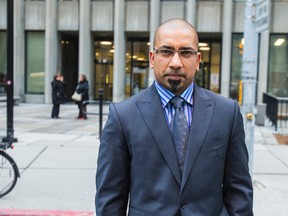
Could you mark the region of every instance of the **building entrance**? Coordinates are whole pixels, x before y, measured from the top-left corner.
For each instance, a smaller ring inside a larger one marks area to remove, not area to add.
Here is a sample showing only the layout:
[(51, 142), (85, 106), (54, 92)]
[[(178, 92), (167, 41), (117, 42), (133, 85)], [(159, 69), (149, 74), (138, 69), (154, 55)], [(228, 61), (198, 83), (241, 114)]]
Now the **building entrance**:
[(149, 48), (148, 37), (146, 40), (141, 38), (143, 40), (135, 39), (128, 39), (127, 43), (126, 44), (126, 87), (125, 92), (127, 97), (131, 96), (148, 87), (148, 83), (149, 63)]
[(201, 37), (200, 36), (199, 50), (202, 54), (202, 58), (199, 69), (195, 76), (195, 80), (196, 84), (204, 88), (212, 91), (216, 93), (220, 93), (220, 84), (221, 70), (220, 72), (221, 66), (221, 42), (216, 40), (206, 39), (201, 39)]
[(61, 63), (62, 67), (61, 68), (61, 72), (64, 77), (65, 83), (65, 92), (67, 96), (66, 99), (68, 101), (72, 101), (71, 97), (75, 90), (78, 82), (78, 49), (78, 35), (63, 34), (61, 36), (61, 48), (62, 56)]
[(94, 91), (95, 99), (99, 101), (99, 89), (103, 89), (103, 100), (106, 101), (112, 101), (113, 87), (113, 61), (114, 51), (113, 44), (112, 40), (102, 41), (98, 41), (98, 40), (94, 42), (95, 53), (95, 57), (94, 61), (95, 65), (95, 74)]

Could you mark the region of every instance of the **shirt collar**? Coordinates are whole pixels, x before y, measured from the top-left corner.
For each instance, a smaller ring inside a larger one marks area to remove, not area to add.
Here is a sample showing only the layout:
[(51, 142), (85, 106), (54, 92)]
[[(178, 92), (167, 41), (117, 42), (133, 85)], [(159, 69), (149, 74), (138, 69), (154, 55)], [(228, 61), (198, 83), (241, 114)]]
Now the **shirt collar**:
[[(155, 82), (155, 86), (158, 93), (160, 97), (163, 109), (164, 108), (165, 108), (170, 101), (170, 100), (176, 95), (162, 86), (156, 81)], [(193, 104), (193, 96), (194, 86), (194, 82), (192, 82), (180, 96), (181, 97), (189, 104), (192, 106)]]

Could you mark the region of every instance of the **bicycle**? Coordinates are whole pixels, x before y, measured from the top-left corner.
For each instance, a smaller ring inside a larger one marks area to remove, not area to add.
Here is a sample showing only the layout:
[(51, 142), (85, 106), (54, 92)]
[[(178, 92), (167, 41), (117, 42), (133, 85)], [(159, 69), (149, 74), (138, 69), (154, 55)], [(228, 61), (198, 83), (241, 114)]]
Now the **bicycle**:
[(6, 153), (6, 149), (10, 148), (13, 149), (13, 147), (12, 143), (3, 141), (0, 145), (0, 197), (2, 197), (8, 194), (15, 186), (17, 182), (18, 177), (20, 177), (20, 173), (17, 165), (13, 158), (8, 154)]

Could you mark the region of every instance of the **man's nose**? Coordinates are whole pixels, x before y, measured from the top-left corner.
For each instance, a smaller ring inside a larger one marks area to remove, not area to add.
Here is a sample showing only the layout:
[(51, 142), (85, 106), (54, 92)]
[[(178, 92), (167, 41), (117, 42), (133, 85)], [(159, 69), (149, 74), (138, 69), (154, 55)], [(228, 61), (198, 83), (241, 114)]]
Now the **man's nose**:
[(178, 68), (182, 67), (182, 62), (178, 52), (175, 52), (170, 61), (170, 62), (169, 66), (173, 68)]

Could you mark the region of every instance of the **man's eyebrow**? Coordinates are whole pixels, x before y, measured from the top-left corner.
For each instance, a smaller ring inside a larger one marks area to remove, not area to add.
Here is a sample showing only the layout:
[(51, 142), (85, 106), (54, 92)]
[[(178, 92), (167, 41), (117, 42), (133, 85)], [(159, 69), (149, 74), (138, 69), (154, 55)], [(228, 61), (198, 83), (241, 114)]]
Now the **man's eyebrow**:
[(164, 45), (159, 48), (164, 48), (168, 49), (175, 50), (173, 47), (169, 46), (166, 46)]
[(196, 50), (191, 47), (183, 47), (178, 50)]
[[(158, 47), (160, 48), (164, 48), (168, 49), (175, 50), (175, 48), (170, 46), (162, 45), (164, 46)], [(178, 50), (196, 50), (191, 47), (182, 47)]]

